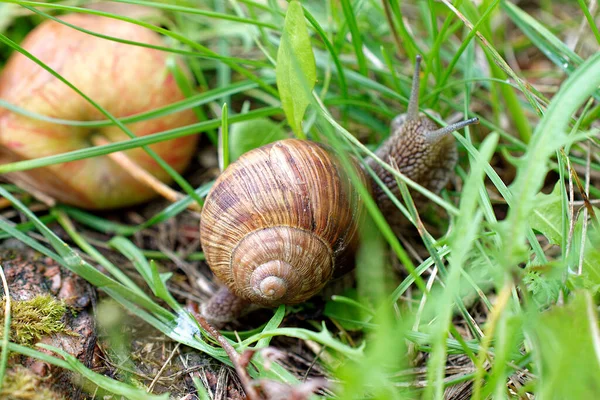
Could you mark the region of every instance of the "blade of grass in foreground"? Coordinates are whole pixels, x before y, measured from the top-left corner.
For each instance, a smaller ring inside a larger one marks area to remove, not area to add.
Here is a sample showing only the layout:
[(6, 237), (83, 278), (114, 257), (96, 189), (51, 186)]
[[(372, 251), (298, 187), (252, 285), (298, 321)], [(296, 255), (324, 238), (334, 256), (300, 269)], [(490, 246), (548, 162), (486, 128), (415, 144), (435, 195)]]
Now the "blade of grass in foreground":
[(572, 115), (600, 85), (600, 53), (596, 53), (580, 66), (561, 86), (559, 91), (552, 100), (544, 116), (536, 128), (529, 146), (518, 167), (516, 178), (511, 190), (515, 201), (514, 206), (510, 208), (506, 221), (502, 222), (503, 232), (503, 255), (502, 264), (508, 271), (522, 260), (521, 247), (528, 229), (527, 219), (535, 205), (534, 197), (539, 192), (549, 167), (547, 162), (557, 149), (565, 145), (572, 139), (566, 133)]
[(60, 10), (103, 16), (128, 22), (141, 26), (172, 38), (197, 50), (208, 56), (215, 58), (227, 64), (232, 69), (258, 84), (264, 90), (274, 96), (278, 96), (276, 90), (271, 87), (250, 71), (240, 66), (234, 61), (227, 58), (220, 57), (217, 53), (186, 37), (170, 30), (146, 22), (120, 15), (87, 8), (76, 7), (62, 4), (37, 2), (20, 0), (2, 0), (5, 2), (14, 3), (22, 5), (27, 5), (37, 7), (48, 7)]
[(229, 129), (228, 112), (227, 103), (224, 103), (222, 108), (221, 123), (221, 128), (219, 134), (219, 165), (220, 171), (223, 171), (229, 166), (230, 160)]
[[(138, 42), (128, 40), (101, 34), (82, 28), (50, 15), (27, 5), (22, 5), (25, 9), (44, 17), (70, 27), (71, 28), (99, 38), (117, 42), (136, 46), (149, 48), (161, 51), (192, 57), (197, 57), (211, 59), (215, 58), (222, 60), (226, 57), (210, 57), (203, 53), (197, 53), (181, 49), (154, 45)], [(268, 65), (263, 62), (230, 57), (227, 59), (243, 64), (248, 64), (257, 67), (265, 67)]]
[[(130, 225), (126, 225), (114, 222), (84, 211), (77, 208), (65, 205), (58, 205), (57, 209), (63, 211), (79, 222), (94, 229), (104, 233), (115, 234), (123, 236), (130, 236), (142, 230), (165, 221), (176, 216), (185, 210), (192, 201), (191, 197), (187, 196), (175, 202), (170, 204), (166, 208), (159, 212), (143, 223), (134, 226)], [(206, 196), (212, 185), (212, 181), (196, 189), (197, 194), (202, 198)], [(48, 222), (52, 222), (48, 217)]]
[(600, 32), (598, 27), (594, 19), (594, 16), (591, 15), (590, 9), (592, 4), (595, 4), (597, 7), (597, 3), (594, 3), (590, 2), (590, 8), (588, 8), (588, 5), (583, 1), (585, 0), (578, 0), (578, 2), (588, 22), (588, 24), (594, 35), (599, 45), (600, 43)]
[[(193, 317), (188, 312), (179, 312), (176, 316), (151, 300), (140, 296), (125, 286), (101, 273), (91, 266), (37, 218), (31, 211), (0, 186), (0, 195), (5, 197), (28, 218), (35, 224), (37, 228), (48, 240), (58, 254), (53, 253), (33, 239), (28, 237), (0, 220), (0, 228), (9, 232), (15, 237), (39, 251), (53, 258), (60, 264), (88, 281), (99, 289), (104, 291), (124, 307), (172, 339), (203, 352), (228, 365), (232, 365), (222, 348), (212, 346), (202, 340), (200, 335), (205, 335)], [(276, 329), (256, 335), (240, 344), (235, 342), (231, 343), (238, 349), (243, 349), (255, 342), (270, 336), (286, 335), (307, 340), (314, 340), (324, 345), (329, 346), (349, 356), (361, 352), (334, 339), (328, 331), (314, 332), (302, 329), (289, 328), (287, 329)], [(250, 370), (251, 375), (258, 377), (276, 377), (285, 382), (296, 382), (296, 379), (279, 364), (273, 364), (269, 371), (261, 363), (253, 363), (257, 370)], [(149, 278), (153, 285), (156, 284), (156, 268), (151, 266)]]
[(65, 213), (61, 211), (55, 210), (53, 212), (56, 216), (59, 223), (67, 233), (80, 248), (93, 258), (101, 265), (116, 279), (124, 285), (136, 292), (141, 296), (147, 297), (145, 293), (124, 273), (86, 241), (76, 230), (74, 225)]
[[(115, 152), (123, 151), (180, 137), (194, 134), (205, 129), (213, 129), (219, 127), (221, 123), (220, 118), (211, 120), (146, 136), (119, 142), (77, 150), (52, 156), (38, 158), (31, 160), (20, 161), (8, 164), (0, 165), (0, 174), (11, 172), (28, 170), (41, 167), (98, 156), (109, 154)], [(282, 110), (278, 107), (267, 107), (251, 111), (245, 114), (240, 114), (230, 117), (229, 122), (233, 123), (252, 119), (280, 114)]]
[(167, 288), (165, 282), (173, 273), (159, 274), (156, 263), (152, 261), (148, 261), (139, 248), (126, 238), (117, 236), (110, 240), (109, 245), (119, 251), (132, 262), (136, 269), (144, 279), (147, 285), (156, 297), (166, 302), (172, 309), (178, 313), (183, 312), (183, 307), (172, 297)]
[[(257, 84), (250, 81), (243, 81), (232, 84), (225, 88), (220, 88), (214, 89), (195, 95), (191, 96), (184, 100), (174, 103), (142, 113), (129, 116), (118, 119), (122, 124), (128, 124), (147, 120), (164, 116), (200, 106), (218, 99), (223, 96), (236, 94), (257, 88)], [(109, 126), (115, 125), (111, 120), (95, 121), (82, 121), (59, 119), (40, 114), (18, 107), (0, 99), (0, 106), (18, 114), (42, 121), (63, 125), (93, 128), (97, 128)], [(271, 83), (275, 81), (271, 79), (266, 81)]]
[[(158, 396), (154, 395), (150, 395), (145, 391), (116, 380), (103, 376), (101, 380), (95, 380), (99, 374), (90, 374), (86, 372), (85, 376), (93, 383), (98, 386), (103, 388), (112, 393), (118, 394), (127, 392), (132, 396), (127, 398), (162, 400), (169, 399), (164, 395)], [(29, 347), (10, 342), (3, 348), (17, 354), (43, 361), (45, 363), (77, 373), (79, 368), (86, 368), (77, 360), (78, 365), (75, 365), (66, 360), (52, 356), (46, 352), (42, 352)], [(48, 351), (56, 349), (47, 345), (40, 345), (40, 347), (47, 346)]]
[(76, 358), (62, 349), (46, 344), (39, 343), (38, 346), (43, 349), (48, 350), (59, 355), (64, 358), (65, 362), (68, 363), (72, 370), (74, 370), (100, 387), (112, 393), (123, 396), (129, 399), (136, 400), (169, 400), (169, 394), (165, 393), (161, 395), (152, 395), (143, 390), (138, 389), (95, 372), (85, 366)]
[(351, 34), (352, 42), (354, 49), (359, 71), (361, 74), (366, 76), (368, 73), (368, 67), (366, 58), (363, 51), (362, 36), (355, 17), (356, 15), (354, 11), (353, 6), (349, 0), (341, 0), (341, 4), (345, 18), (346, 23), (347, 23)]
[(449, 258), (449, 270), (442, 301), (439, 303), (444, 306), (440, 311), (436, 323), (436, 332), (434, 342), (432, 343), (433, 351), (428, 364), (427, 378), (430, 383), (427, 387), (425, 393), (425, 398), (438, 399), (443, 399), (443, 390), (444, 370), (447, 356), (446, 341), (454, 307), (454, 300), (459, 288), (459, 281), (463, 265), (472, 246), (482, 219), (482, 214), (478, 209), (478, 196), (479, 188), (484, 184), (485, 168), (494, 153), (498, 139), (498, 135), (489, 135), (484, 141), (481, 146), (479, 159), (475, 159), (471, 167), (471, 171), (464, 185), (460, 205), (460, 213), (456, 220), (456, 225), (449, 238), (451, 252)]
[[(35, 225), (31, 222), (26, 222), (14, 225), (14, 227), (18, 230), (22, 232), (27, 232), (32, 230), (35, 229)], [(38, 218), (43, 222), (43, 223), (48, 224), (52, 222), (56, 219), (56, 217), (52, 215), (45, 215)], [(0, 232), (0, 240), (8, 239), (12, 236), (4, 232)]]
[(52, 231), (46, 226), (25, 206), (0, 186), (0, 195), (6, 198), (19, 210), (36, 225), (36, 227), (50, 243), (57, 253), (53, 253), (33, 239), (29, 237), (0, 221), (0, 229), (5, 230), (18, 239), (37, 250), (51, 257), (61, 265), (81, 277), (119, 302), (128, 310), (135, 313), (151, 325), (158, 329), (166, 335), (191, 347), (195, 348), (223, 362), (228, 363), (228, 359), (222, 349), (213, 347), (194, 337), (195, 332), (200, 332), (195, 321), (191, 322), (186, 314), (175, 315), (145, 296), (141, 296), (136, 292), (98, 271), (84, 260)]
[(339, 58), (338, 54), (333, 45), (327, 36), (323, 28), (319, 24), (317, 20), (304, 8), (304, 15), (313, 27), (317, 33), (320, 37), (328, 51), (335, 65), (337, 72), (342, 98), (346, 99), (348, 96), (348, 88), (344, 71), (342, 64)]

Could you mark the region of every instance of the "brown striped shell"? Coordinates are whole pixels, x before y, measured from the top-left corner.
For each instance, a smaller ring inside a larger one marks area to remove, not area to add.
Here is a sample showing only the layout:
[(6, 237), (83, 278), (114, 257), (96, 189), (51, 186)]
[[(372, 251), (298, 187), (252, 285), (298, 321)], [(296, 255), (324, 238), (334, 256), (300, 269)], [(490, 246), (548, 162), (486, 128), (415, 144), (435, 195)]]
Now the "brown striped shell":
[[(218, 279), (236, 295), (253, 303), (268, 306), (299, 303), (318, 293), (333, 275), (341, 259), (355, 249), (358, 238), (357, 227), (363, 211), (362, 202), (352, 187), (350, 179), (337, 159), (329, 150), (314, 142), (290, 139), (270, 144), (246, 153), (224, 171), (209, 192), (201, 216), (201, 242), (208, 264)], [(356, 170), (366, 185), (368, 180), (357, 165)]]

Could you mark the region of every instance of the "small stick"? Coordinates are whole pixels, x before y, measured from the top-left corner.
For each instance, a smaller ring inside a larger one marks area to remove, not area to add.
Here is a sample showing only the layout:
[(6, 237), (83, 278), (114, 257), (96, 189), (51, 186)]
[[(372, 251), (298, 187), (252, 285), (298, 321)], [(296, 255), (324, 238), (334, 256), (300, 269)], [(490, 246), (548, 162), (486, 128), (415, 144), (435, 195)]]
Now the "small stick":
[(182, 343), (177, 343), (177, 344), (167, 359), (163, 364), (161, 368), (158, 372), (149, 386), (147, 390), (147, 393), (152, 393), (152, 391), (155, 385), (163, 373), (167, 366), (171, 361), (174, 356), (178, 350), (181, 344)]
[(591, 161), (591, 147), (588, 140), (586, 148), (586, 163), (585, 184), (585, 188), (582, 187), (576, 174), (575, 174), (581, 194), (585, 203), (582, 225), (582, 236), (580, 248), (580, 254), (578, 266), (577, 275), (582, 275), (586, 241), (587, 237), (588, 219), (588, 212), (593, 216), (592, 221), (596, 221), (595, 212), (592, 206), (589, 202), (589, 187), (590, 183)]
[(398, 54), (403, 50), (402, 42), (400, 38), (395, 25), (393, 19), (392, 11), (390, 6), (388, 0), (382, 0), (384, 8), (386, 19), (388, 23), (390, 31), (392, 32), (392, 36), (396, 45)]
[(251, 358), (254, 354), (255, 350), (249, 350), (241, 355), (234, 349), (224, 336), (201, 315), (198, 308), (198, 304), (194, 302), (190, 302), (188, 306), (194, 316), (203, 329), (207, 331), (221, 346), (225, 351), (235, 368), (242, 385), (243, 386), (249, 400), (260, 400), (261, 398), (253, 385), (252, 380), (247, 371), (246, 368)]
[[(175, 202), (183, 198), (184, 196), (159, 180), (132, 160), (123, 152), (108, 153), (108, 155), (112, 160), (118, 164), (125, 170), (135, 179), (152, 189), (157, 193), (171, 202)], [(103, 137), (96, 135), (91, 140), (94, 145), (104, 145), (112, 143)], [(188, 207), (189, 209), (200, 212), (201, 208), (196, 202), (192, 202)]]

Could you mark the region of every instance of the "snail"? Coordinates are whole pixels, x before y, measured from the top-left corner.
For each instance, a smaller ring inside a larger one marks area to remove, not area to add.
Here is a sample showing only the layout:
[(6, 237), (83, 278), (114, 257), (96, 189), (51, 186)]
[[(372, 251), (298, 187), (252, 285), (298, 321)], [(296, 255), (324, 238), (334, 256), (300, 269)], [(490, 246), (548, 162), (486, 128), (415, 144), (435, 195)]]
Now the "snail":
[[(348, 175), (333, 152), (320, 144), (305, 140), (285, 139), (253, 150), (243, 155), (220, 175), (208, 194), (201, 216), (200, 239), (207, 263), (218, 280), (226, 286), (200, 307), (203, 316), (214, 323), (222, 323), (233, 319), (251, 304), (269, 307), (303, 302), (319, 292), (332, 277), (340, 276), (352, 268), (351, 258), (358, 243), (358, 231), (364, 211), (361, 200), (353, 189)], [(404, 175), (433, 192), (439, 192), (447, 183), (457, 160), (457, 150), (451, 132), (479, 121), (475, 118), (440, 128), (418, 110), (419, 70), (421, 57), (417, 57), (410, 99), (407, 113), (397, 116), (391, 124), (391, 135), (375, 153), (383, 161), (393, 161)], [(397, 210), (383, 191), (355, 161), (354, 167), (363, 183), (368, 186), (385, 215), (391, 215), (391, 223), (398, 219)], [(394, 194), (399, 194), (397, 183), (393, 176), (372, 158), (367, 163)]]

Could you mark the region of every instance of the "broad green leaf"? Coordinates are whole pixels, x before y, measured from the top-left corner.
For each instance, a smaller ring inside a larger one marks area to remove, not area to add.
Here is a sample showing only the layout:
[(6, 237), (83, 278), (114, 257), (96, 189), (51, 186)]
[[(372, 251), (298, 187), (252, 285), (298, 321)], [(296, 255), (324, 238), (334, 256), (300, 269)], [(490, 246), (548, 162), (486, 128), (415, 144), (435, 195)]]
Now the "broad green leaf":
[(315, 60), (301, 4), (297, 1), (290, 1), (286, 15), (283, 33), (277, 56), (276, 79), (282, 105), (290, 126), (298, 137), (305, 138), (302, 128), (302, 120), (307, 107), (310, 102), (311, 93), (316, 81), (316, 69)]
[(551, 244), (561, 245), (563, 237), (562, 224), (563, 214), (562, 216), (560, 184), (557, 184), (551, 193), (547, 195), (543, 193), (537, 193), (534, 201), (535, 207), (529, 217), (529, 223), (533, 229), (543, 234), (548, 239)]
[[(534, 201), (535, 206), (529, 218), (529, 222), (532, 228), (541, 233), (548, 239), (550, 243), (560, 246), (563, 242), (561, 197), (560, 184), (557, 184), (553, 192), (547, 195), (542, 193), (537, 194)], [(570, 276), (570, 282), (575, 287), (592, 289), (597, 290), (600, 288), (600, 252), (597, 241), (590, 239), (590, 230), (586, 235), (581, 276), (574, 275)], [(581, 252), (582, 237), (583, 213), (579, 213), (579, 219), (576, 223), (568, 259), (567, 263), (572, 271), (577, 270)], [(539, 286), (541, 282), (531, 282)], [(564, 253), (567, 250), (562, 249)]]
[(545, 399), (596, 399), (600, 390), (600, 356), (598, 346), (599, 337), (597, 313), (590, 293), (586, 291), (578, 291), (566, 306), (556, 307), (541, 315), (534, 325), (534, 330), (536, 339), (534, 343), (541, 362), (539, 374), (539, 388), (535, 395)]
[(243, 154), (253, 149), (288, 137), (281, 125), (267, 118), (259, 118), (252, 120), (239, 122), (230, 126), (229, 140), (230, 160), (232, 162), (239, 158)]
[(596, 53), (575, 70), (563, 84), (549, 105), (543, 118), (537, 126), (529, 144), (528, 149), (523, 157), (518, 169), (516, 178), (511, 187), (511, 191), (514, 197), (514, 202), (505, 221), (503, 221), (501, 230), (505, 246), (503, 250), (504, 257), (502, 261), (503, 266), (508, 269), (516, 265), (523, 260), (522, 250), (529, 226), (527, 220), (535, 206), (535, 197), (541, 188), (549, 168), (548, 161), (555, 151), (568, 141), (566, 133), (573, 113), (584, 103), (600, 84), (600, 53)]
[[(588, 229), (585, 241), (583, 261), (581, 268), (581, 275), (575, 275), (573, 274), (569, 276), (569, 282), (572, 287), (590, 289), (595, 295), (600, 289), (600, 248), (598, 239), (593, 237), (590, 232), (592, 226), (588, 224)], [(574, 234), (574, 238), (572, 246), (572, 250), (574, 261), (571, 265), (574, 265), (573, 269), (577, 269), (582, 245), (582, 218), (580, 218), (577, 223)], [(598, 208), (595, 213), (599, 213)]]

